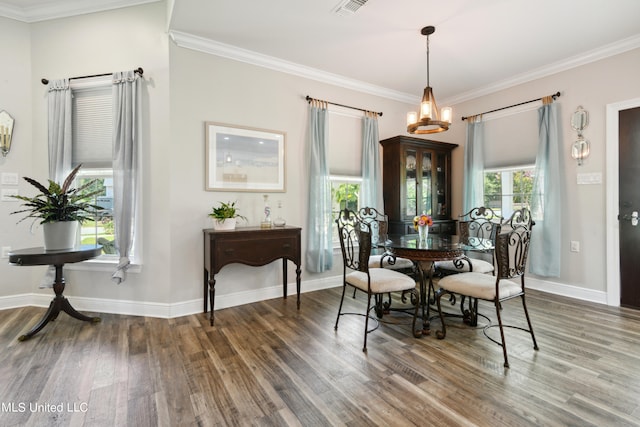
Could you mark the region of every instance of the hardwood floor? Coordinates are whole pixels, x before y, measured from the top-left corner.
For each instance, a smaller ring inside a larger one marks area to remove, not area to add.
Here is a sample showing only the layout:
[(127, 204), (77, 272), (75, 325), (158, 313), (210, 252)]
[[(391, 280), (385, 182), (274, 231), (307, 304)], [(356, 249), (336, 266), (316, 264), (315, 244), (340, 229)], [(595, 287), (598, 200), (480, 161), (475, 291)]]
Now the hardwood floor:
[[(452, 426), (640, 426), (640, 311), (608, 307), (530, 291), (527, 300), (540, 350), (534, 352), (529, 335), (518, 330), (506, 330), (511, 369), (504, 369), (501, 348), (487, 339), (480, 329), (473, 329), (449, 318), (446, 340), (436, 340), (435, 335), (414, 339), (410, 333), (409, 316), (396, 313), (384, 317), (390, 321), (368, 336), (368, 353), (362, 353), (363, 317), (343, 315), (337, 333), (333, 329), (339, 298), (339, 288), (302, 294), (301, 310), (297, 312), (295, 298), (277, 299), (216, 311), (216, 326), (210, 327), (204, 314), (168, 319), (101, 314), (102, 322), (94, 325), (62, 315), (29, 341), (17, 342), (17, 338), (39, 319), (46, 309), (31, 307), (0, 311), (0, 425), (5, 426), (244, 426), (248, 425), (269, 426), (386, 426), (425, 425)], [(519, 299), (504, 304), (504, 318), (507, 323), (525, 324)], [(364, 310), (363, 293), (355, 299), (345, 298), (347, 312)], [(495, 319), (494, 307), (484, 304), (482, 312)]]

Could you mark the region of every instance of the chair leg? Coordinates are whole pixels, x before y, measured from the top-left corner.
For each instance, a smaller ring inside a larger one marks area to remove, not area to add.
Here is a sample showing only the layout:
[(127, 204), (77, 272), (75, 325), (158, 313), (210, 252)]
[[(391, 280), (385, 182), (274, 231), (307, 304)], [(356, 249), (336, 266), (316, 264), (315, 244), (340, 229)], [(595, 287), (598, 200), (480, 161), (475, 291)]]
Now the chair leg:
[(469, 316), (468, 320), (470, 326), (476, 327), (478, 323), (478, 299), (476, 298), (469, 297)]
[(365, 314), (365, 322), (364, 335), (364, 339), (363, 352), (367, 352), (367, 346), (366, 348), (367, 343), (368, 327), (369, 316), (369, 312), (371, 308), (371, 294), (367, 294), (367, 308)]
[(501, 345), (503, 349), (504, 363), (504, 367), (509, 368), (509, 367), (506, 344), (505, 339), (502, 320), (500, 315), (501, 307), (500, 303), (497, 300), (495, 303), (497, 317), (499, 325), (500, 332), (501, 338)]
[(341, 311), (343, 303), (346, 290), (346, 283), (343, 283), (343, 289), (341, 299), (339, 306), (338, 314), (336, 320), (335, 327), (334, 325), (334, 330), (337, 330), (338, 328), (338, 323), (341, 315)]
[(410, 291), (411, 293), (411, 300), (414, 301), (415, 299), (415, 306), (412, 325), (412, 329), (414, 337), (417, 338), (421, 337), (423, 334), (423, 327), (416, 328), (417, 319), (420, 306), (420, 297), (417, 293), (415, 289), (414, 289)]
[(384, 307), (383, 309), (384, 304), (383, 299), (383, 295), (381, 294), (378, 294), (374, 295), (374, 310), (378, 319), (382, 319), (384, 312)]
[(531, 336), (533, 341), (534, 349), (537, 350), (539, 349), (537, 344), (532, 326), (528, 312), (525, 299), (524, 293), (521, 297), (524, 311), (528, 325)]

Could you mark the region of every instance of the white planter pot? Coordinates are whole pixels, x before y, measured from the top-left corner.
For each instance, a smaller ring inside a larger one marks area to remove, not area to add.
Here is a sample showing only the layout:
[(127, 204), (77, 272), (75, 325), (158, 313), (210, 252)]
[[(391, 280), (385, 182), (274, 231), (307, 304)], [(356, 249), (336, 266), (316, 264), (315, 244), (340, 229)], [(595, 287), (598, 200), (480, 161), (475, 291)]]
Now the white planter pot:
[(213, 226), (215, 230), (232, 230), (236, 228), (236, 218), (228, 218), (226, 219), (221, 221), (216, 219), (213, 219)]
[(59, 222), (43, 223), (44, 241), (45, 250), (49, 251), (62, 250), (69, 250), (74, 248), (77, 242), (76, 237), (77, 237), (78, 221), (61, 221)]

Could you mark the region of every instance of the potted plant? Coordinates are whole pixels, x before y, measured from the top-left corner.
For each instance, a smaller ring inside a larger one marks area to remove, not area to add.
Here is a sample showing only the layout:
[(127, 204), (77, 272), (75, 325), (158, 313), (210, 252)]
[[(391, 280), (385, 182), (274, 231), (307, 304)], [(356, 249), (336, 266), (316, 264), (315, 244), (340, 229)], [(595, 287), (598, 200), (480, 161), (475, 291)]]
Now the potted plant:
[(43, 226), (45, 245), (45, 250), (67, 250), (75, 247), (78, 224), (88, 220), (93, 220), (97, 211), (103, 209), (102, 207), (89, 203), (89, 199), (99, 194), (103, 190), (87, 191), (88, 188), (95, 184), (94, 179), (77, 188), (70, 188), (81, 166), (77, 165), (66, 178), (62, 185), (48, 179), (48, 187), (29, 177), (24, 177), (25, 180), (38, 189), (40, 193), (32, 197), (17, 195), (11, 197), (22, 200), (24, 209), (12, 212), (12, 214), (27, 213), (18, 223), (28, 218), (34, 218), (34, 222), (38, 219)]
[(246, 221), (246, 218), (238, 213), (238, 208), (234, 207), (236, 202), (223, 203), (225, 202), (219, 202), (219, 206), (213, 207), (211, 212), (207, 215), (213, 218), (214, 225), (214, 229), (221, 230), (230, 230), (235, 229), (237, 217)]

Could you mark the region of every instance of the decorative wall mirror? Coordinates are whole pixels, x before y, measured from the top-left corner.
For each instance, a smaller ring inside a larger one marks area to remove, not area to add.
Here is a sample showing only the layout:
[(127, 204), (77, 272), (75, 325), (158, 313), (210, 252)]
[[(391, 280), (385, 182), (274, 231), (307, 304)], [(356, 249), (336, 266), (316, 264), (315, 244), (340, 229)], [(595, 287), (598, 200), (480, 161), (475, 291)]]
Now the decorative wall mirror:
[(0, 150), (4, 158), (10, 152), (14, 123), (14, 119), (5, 111), (3, 109), (0, 113)]
[(571, 155), (573, 159), (577, 160), (578, 165), (582, 165), (584, 159), (588, 157), (590, 153), (590, 146), (588, 141), (583, 137), (582, 132), (588, 125), (588, 112), (580, 105), (571, 116), (571, 128), (578, 133), (577, 138), (573, 143), (571, 147)]

